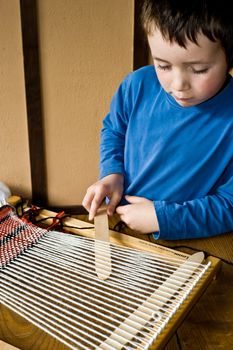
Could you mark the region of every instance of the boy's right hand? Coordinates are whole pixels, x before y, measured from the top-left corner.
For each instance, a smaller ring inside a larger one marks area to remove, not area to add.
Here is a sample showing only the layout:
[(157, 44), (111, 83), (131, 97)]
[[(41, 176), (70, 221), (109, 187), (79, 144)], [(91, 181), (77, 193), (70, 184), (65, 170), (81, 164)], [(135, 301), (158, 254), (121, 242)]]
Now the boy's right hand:
[(109, 198), (109, 202), (107, 206), (107, 214), (111, 216), (114, 212), (117, 205), (120, 201), (122, 197), (123, 193), (124, 183), (124, 179), (123, 175), (119, 174), (110, 174), (95, 183), (88, 188), (85, 196), (83, 200), (82, 204), (85, 208), (85, 209), (89, 211), (89, 220), (92, 220), (96, 214), (97, 211), (100, 206), (105, 198), (107, 197)]

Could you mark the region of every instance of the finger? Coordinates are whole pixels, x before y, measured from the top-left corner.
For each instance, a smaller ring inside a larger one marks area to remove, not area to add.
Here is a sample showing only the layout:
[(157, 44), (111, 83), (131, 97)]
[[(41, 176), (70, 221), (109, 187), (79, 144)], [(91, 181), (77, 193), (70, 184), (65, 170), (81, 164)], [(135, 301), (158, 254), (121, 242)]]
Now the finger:
[(128, 202), (132, 204), (138, 204), (144, 202), (146, 199), (144, 197), (134, 196), (126, 195), (125, 198), (127, 201)]
[(89, 211), (90, 211), (91, 204), (93, 200), (95, 194), (94, 192), (90, 193), (87, 192), (83, 199), (82, 204), (85, 209)]
[(124, 206), (118, 206), (116, 209), (116, 213), (119, 215), (123, 215), (125, 212), (125, 208), (128, 206), (126, 205)]
[(121, 197), (118, 193), (114, 193), (111, 197), (107, 207), (107, 214), (111, 216), (111, 214), (112, 216), (114, 212), (116, 208), (116, 207), (119, 202), (121, 198)]
[(96, 194), (92, 201), (89, 212), (89, 220), (93, 220), (96, 214), (98, 209), (102, 203), (105, 197), (103, 194)]

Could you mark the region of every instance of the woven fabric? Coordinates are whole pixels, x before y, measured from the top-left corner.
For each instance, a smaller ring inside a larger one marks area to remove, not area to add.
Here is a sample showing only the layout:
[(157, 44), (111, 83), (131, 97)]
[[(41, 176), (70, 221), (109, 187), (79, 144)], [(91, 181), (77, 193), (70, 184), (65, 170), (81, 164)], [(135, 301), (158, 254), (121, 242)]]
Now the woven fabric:
[(47, 230), (39, 228), (32, 224), (28, 224), (22, 221), (16, 214), (14, 210), (11, 206), (6, 205), (0, 208), (0, 268), (4, 266), (16, 258), (26, 250), (33, 246), (47, 231)]

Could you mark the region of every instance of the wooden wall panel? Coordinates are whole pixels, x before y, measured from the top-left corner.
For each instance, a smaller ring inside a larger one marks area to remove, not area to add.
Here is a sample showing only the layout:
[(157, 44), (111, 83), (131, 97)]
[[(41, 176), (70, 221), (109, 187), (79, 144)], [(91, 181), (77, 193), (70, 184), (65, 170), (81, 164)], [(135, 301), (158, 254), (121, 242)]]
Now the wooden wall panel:
[(30, 165), (26, 111), (24, 83), (22, 47), (19, 0), (0, 0), (0, 75), (1, 79), (0, 90), (0, 126), (1, 130), (0, 143), (0, 180), (6, 183), (14, 193), (19, 193), (30, 198), (31, 194)]

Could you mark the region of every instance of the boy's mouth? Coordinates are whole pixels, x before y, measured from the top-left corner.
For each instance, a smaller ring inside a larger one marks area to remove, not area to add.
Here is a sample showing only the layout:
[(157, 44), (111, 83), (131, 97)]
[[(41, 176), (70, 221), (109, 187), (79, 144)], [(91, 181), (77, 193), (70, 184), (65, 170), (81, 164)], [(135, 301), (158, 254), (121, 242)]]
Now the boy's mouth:
[(188, 101), (192, 99), (189, 97), (178, 97), (174, 95), (172, 96), (178, 101)]

